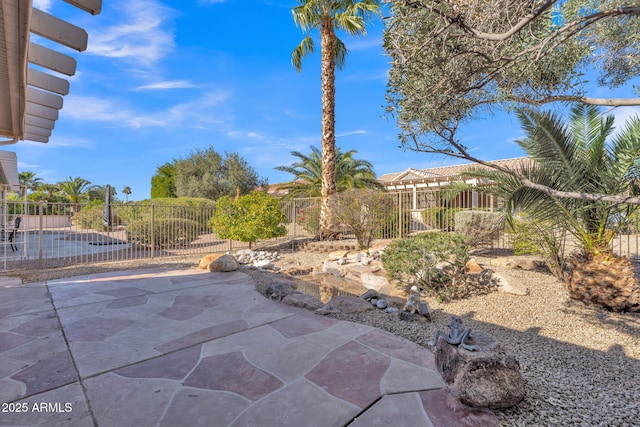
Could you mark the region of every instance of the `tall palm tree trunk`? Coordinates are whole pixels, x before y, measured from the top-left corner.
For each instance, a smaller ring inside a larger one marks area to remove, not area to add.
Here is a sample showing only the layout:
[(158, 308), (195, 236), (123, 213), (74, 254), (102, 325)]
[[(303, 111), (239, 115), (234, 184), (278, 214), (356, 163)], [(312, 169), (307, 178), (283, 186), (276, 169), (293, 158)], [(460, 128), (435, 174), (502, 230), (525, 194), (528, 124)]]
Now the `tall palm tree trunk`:
[(331, 235), (334, 227), (333, 213), (334, 205), (334, 196), (336, 192), (335, 133), (335, 79), (336, 57), (336, 38), (331, 20), (324, 19), (321, 29), (321, 77), (322, 99), (322, 180), (321, 199), (320, 237)]

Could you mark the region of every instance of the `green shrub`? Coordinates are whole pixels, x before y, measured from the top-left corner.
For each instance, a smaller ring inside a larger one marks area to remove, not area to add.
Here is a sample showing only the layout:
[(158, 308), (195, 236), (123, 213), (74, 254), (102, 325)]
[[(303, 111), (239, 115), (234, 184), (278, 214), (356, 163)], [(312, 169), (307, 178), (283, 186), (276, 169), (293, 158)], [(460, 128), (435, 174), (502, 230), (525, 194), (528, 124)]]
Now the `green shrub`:
[(524, 214), (514, 218), (508, 223), (507, 232), (515, 255), (538, 255), (543, 258), (547, 267), (555, 277), (562, 278), (566, 261), (564, 256), (565, 240), (566, 232), (561, 230), (557, 225), (547, 221), (536, 221)]
[(467, 238), (458, 234), (441, 232), (427, 232), (408, 238), (395, 240), (385, 248), (381, 260), (389, 280), (394, 281), (399, 285), (417, 286), (421, 289), (443, 301), (464, 297), (468, 295), (468, 291), (465, 281), (465, 266), (469, 258), (470, 243)]
[(254, 191), (248, 194), (234, 199), (228, 196), (224, 196), (217, 200), (215, 213), (208, 224), (220, 238), (252, 243), (260, 239), (268, 239), (286, 235), (286, 229), (283, 224), (287, 219), (281, 208), (281, 204), (278, 199), (258, 191)]
[[(386, 218), (376, 230), (373, 238), (380, 239), (388, 239), (397, 238), (401, 236), (406, 236), (411, 232), (412, 220), (413, 222), (412, 213), (410, 210), (403, 209), (402, 214), (402, 223), (401, 225), (397, 206), (393, 206), (389, 211)], [(400, 236), (400, 225), (402, 226), (402, 233)]]
[[(104, 202), (100, 201), (94, 201), (82, 207), (78, 212), (74, 213), (72, 218), (76, 225), (82, 228), (91, 229), (98, 231), (107, 231), (104, 220)], [(113, 205), (111, 212), (111, 226), (119, 226), (122, 222), (118, 214), (119, 210), (117, 206)]]
[(526, 255), (542, 255), (542, 250), (537, 241), (537, 235), (538, 231), (536, 226), (528, 220), (517, 218), (513, 218), (513, 219), (507, 228), (507, 233), (509, 237), (513, 251), (515, 256)]
[(441, 206), (439, 207), (433, 207), (424, 209), (421, 213), (422, 219), (424, 223), (434, 229), (445, 231), (451, 231), (455, 230), (455, 214), (464, 209), (460, 208), (450, 208)]
[(127, 227), (127, 238), (129, 242), (136, 243), (147, 246), (155, 245), (155, 247), (169, 247), (186, 245), (196, 240), (200, 233), (201, 229), (200, 224), (196, 221), (185, 219), (176, 218), (174, 219), (155, 219), (153, 228), (150, 221), (142, 220), (129, 223)]

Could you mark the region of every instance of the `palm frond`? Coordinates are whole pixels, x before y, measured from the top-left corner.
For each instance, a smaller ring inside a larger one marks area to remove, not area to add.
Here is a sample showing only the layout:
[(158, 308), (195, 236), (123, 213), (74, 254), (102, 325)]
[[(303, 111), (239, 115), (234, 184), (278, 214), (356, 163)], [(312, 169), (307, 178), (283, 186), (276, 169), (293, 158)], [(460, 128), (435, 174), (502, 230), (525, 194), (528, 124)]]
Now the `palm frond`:
[(307, 55), (314, 52), (315, 47), (312, 39), (310, 35), (307, 35), (296, 48), (292, 52), (291, 62), (298, 72), (300, 72), (302, 68), (302, 59)]

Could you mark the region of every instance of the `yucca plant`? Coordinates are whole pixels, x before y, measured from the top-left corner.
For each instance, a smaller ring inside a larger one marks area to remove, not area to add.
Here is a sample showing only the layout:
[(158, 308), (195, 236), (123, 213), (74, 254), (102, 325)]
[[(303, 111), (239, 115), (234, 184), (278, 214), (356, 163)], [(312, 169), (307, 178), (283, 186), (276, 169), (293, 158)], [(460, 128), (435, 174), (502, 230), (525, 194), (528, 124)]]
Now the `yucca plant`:
[[(589, 194), (640, 194), (638, 179), (640, 175), (640, 119), (636, 117), (628, 121), (619, 132), (614, 133), (614, 117), (602, 115), (597, 107), (579, 104), (573, 107), (566, 121), (556, 114), (528, 109), (518, 109), (517, 114), (527, 138), (516, 141), (534, 161), (521, 167), (519, 173), (534, 182), (559, 191)], [(599, 200), (576, 199), (553, 197), (524, 185), (516, 178), (505, 173), (477, 168), (470, 173), (494, 180), (493, 189), (504, 198), (507, 218), (519, 210), (526, 211), (530, 218), (541, 221), (550, 221), (574, 236), (580, 247), (568, 264), (568, 271), (565, 278), (571, 297), (590, 302), (615, 310), (640, 311), (640, 288), (629, 259), (614, 256), (611, 246), (613, 237), (626, 223), (639, 206), (618, 204)]]

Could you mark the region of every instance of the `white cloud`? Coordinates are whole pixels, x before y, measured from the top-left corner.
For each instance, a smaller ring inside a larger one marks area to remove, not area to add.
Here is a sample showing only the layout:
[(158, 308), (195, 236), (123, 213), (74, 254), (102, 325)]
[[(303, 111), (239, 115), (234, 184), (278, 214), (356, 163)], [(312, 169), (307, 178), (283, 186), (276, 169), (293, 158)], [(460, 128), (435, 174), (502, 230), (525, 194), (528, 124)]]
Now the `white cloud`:
[(122, 11), (117, 15), (122, 19), (118, 24), (94, 30), (90, 35), (90, 41), (87, 52), (96, 55), (101, 56), (132, 59), (143, 64), (150, 65), (163, 58), (174, 49), (175, 45), (173, 32), (169, 30), (166, 22), (170, 16), (172, 11), (155, 0), (139, 0), (137, 1), (124, 1), (118, 5)]
[(174, 81), (164, 81), (137, 87), (133, 89), (137, 91), (150, 90), (166, 90), (171, 89), (192, 88), (197, 86), (189, 81), (181, 80)]
[(354, 130), (335, 134), (336, 138), (355, 135), (366, 134), (369, 132), (365, 130)]
[(40, 10), (45, 11), (49, 11), (51, 8), (51, 0), (33, 0), (33, 7)]
[(172, 106), (164, 110), (159, 110), (154, 112), (140, 111), (127, 106), (125, 101), (117, 100), (109, 100), (102, 98), (70, 96), (65, 99), (65, 107), (62, 111), (68, 117), (85, 122), (94, 121), (112, 123), (115, 127), (128, 128), (157, 127), (172, 127), (205, 128), (211, 125), (219, 125), (228, 122), (229, 114), (224, 108), (224, 102), (230, 98), (230, 93), (223, 91), (213, 91), (204, 94), (201, 98)]
[(200, 5), (204, 5), (215, 4), (224, 3), (228, 0), (199, 0), (198, 3)]
[(625, 123), (633, 117), (638, 116), (640, 117), (640, 107), (619, 107), (605, 112), (609, 115), (614, 116), (615, 120), (614, 124), (617, 132), (623, 129), (625, 125)]

